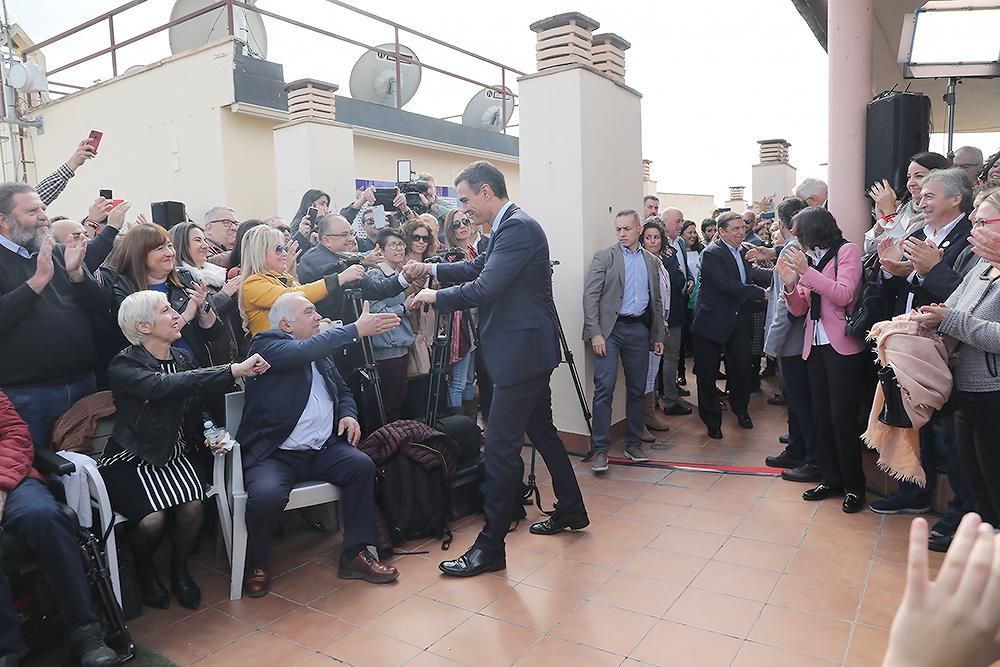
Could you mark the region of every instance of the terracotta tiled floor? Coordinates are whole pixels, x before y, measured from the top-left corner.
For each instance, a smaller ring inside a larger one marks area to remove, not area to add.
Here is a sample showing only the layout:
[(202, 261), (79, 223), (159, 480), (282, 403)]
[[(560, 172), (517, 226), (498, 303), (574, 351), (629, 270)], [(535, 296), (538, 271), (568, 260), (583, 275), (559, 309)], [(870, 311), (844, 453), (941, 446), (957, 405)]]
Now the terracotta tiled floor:
[[(906, 518), (843, 514), (836, 500), (810, 505), (799, 498), (803, 486), (768, 477), (613, 466), (602, 478), (593, 477), (587, 463), (575, 463), (593, 524), (584, 532), (553, 537), (531, 536), (524, 522), (508, 539), (506, 576), (485, 575), (465, 581), (440, 577), (437, 561), (460, 554), (473, 540), (482, 520), (478, 515), (457, 522), (452, 550), (443, 553), (435, 541), (423, 546), (431, 553), (398, 557), (401, 580), (385, 587), (336, 579), (335, 537), (293, 529), (277, 543), (275, 569), (281, 572), (270, 595), (258, 600), (227, 601), (226, 564), (209, 556), (200, 556), (198, 577), (208, 606), (193, 615), (174, 607), (164, 612), (149, 610), (131, 625), (137, 640), (180, 664), (301, 667), (346, 663), (356, 665), (561, 665), (766, 666), (879, 665), (904, 579)], [(776, 449), (783, 411), (754, 405), (755, 431), (742, 431), (724, 419), (725, 446), (733, 458), (757, 459)], [(696, 415), (671, 420), (679, 425), (670, 434), (702, 430)], [(544, 469), (539, 474), (544, 504), (553, 500)], [(541, 515), (529, 507), (530, 520)]]

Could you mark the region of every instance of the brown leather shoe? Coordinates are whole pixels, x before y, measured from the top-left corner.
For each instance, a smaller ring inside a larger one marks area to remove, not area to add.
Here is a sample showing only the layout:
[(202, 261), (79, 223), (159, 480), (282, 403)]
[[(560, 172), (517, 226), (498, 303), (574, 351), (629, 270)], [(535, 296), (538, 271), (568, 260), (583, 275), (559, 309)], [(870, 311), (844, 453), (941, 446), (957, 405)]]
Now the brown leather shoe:
[(338, 570), (338, 577), (344, 579), (356, 579), (366, 581), (370, 583), (379, 584), (389, 583), (396, 580), (400, 575), (396, 568), (375, 559), (367, 549), (362, 549), (354, 559), (347, 564), (341, 563)]
[(249, 597), (257, 598), (265, 596), (269, 592), (271, 585), (271, 580), (269, 572), (266, 568), (257, 568), (248, 573), (245, 577), (244, 582), (244, 590)]

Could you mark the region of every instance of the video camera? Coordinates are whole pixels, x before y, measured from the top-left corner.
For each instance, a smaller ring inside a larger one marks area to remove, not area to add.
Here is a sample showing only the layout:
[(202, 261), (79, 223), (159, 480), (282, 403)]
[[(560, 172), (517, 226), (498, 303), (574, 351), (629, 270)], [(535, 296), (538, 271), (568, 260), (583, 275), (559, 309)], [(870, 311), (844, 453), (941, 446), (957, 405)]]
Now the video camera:
[(363, 264), (364, 255), (359, 253), (345, 252), (334, 253), (337, 259), (335, 268), (335, 272), (339, 273), (352, 266)]
[(425, 181), (416, 180), (398, 183), (397, 188), (375, 188), (375, 205), (382, 205), (386, 211), (398, 211), (393, 201), (397, 195), (397, 190), (405, 196), (408, 207), (419, 215), (427, 212), (428, 208), (421, 202), (421, 196), (426, 194), (429, 184)]
[(425, 260), (426, 263), (440, 263), (444, 262), (449, 263), (453, 263), (463, 261), (466, 259), (466, 253), (462, 248), (454, 247), (450, 247), (438, 251), (436, 255)]

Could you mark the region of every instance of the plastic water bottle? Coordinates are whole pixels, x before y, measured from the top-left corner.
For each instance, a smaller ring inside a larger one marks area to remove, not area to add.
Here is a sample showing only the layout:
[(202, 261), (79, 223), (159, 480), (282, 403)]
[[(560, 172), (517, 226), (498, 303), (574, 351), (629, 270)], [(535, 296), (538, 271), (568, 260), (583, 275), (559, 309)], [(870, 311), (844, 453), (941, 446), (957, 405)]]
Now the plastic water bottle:
[(223, 429), (216, 427), (214, 423), (210, 420), (206, 420), (203, 424), (204, 433), (206, 444), (213, 451), (217, 449), (223, 434)]

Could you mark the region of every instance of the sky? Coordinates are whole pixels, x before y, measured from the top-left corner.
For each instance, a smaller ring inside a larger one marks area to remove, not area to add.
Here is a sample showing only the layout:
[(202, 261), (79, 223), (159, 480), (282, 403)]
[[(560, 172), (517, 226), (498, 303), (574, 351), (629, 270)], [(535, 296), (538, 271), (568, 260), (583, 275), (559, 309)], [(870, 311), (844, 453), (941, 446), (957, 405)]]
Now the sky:
[[(536, 20), (574, 9), (601, 23), (597, 32), (614, 32), (633, 44), (626, 54), (626, 83), (642, 93), (643, 157), (652, 160), (652, 176), (660, 191), (711, 194), (722, 203), (730, 185), (751, 186), (751, 166), (758, 161), (759, 139), (783, 138), (791, 143), (790, 155), (800, 180), (807, 176), (825, 177), (827, 156), (827, 57), (789, 0), (718, 0), (710, 4), (677, 0), (614, 2), (603, 0), (575, 0), (571, 3), (546, 1), (481, 4), (453, 0), (384, 0), (363, 4), (367, 10), (519, 70), (533, 73), (535, 35), (527, 27)], [(264, 17), (269, 60), (283, 64), (286, 81), (308, 77), (340, 84), (340, 94), (349, 95), (350, 70), (365, 50)], [(259, 0), (258, 6), (373, 46), (392, 41), (392, 29), (323, 0)], [(120, 5), (122, 0), (5, 0), (10, 21), (18, 23), (37, 42)], [(480, 87), (424, 69), (417, 94), (403, 109), (436, 117), (458, 115)], [(484, 83), (500, 85), (500, 70), (405, 32), (400, 38), (422, 61)], [(49, 70), (109, 45), (106, 22), (44, 49)], [(119, 42), (169, 20), (175, 0), (151, 0), (115, 18), (116, 37)], [(170, 55), (168, 38), (163, 32), (125, 48), (118, 55), (119, 73), (133, 65), (146, 64)], [(113, 76), (108, 55), (50, 77), (57, 81), (84, 85)], [(188, 13), (200, 0), (177, 0), (175, 12)]]

